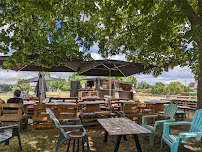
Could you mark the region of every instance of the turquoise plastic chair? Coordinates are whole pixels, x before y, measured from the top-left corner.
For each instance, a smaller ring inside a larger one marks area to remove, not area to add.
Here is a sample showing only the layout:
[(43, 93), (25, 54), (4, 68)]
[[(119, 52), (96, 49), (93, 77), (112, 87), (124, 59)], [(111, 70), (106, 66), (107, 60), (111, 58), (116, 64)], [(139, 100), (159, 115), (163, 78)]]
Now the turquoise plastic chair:
[(175, 121), (174, 117), (177, 110), (178, 109), (176, 105), (174, 104), (169, 104), (166, 108), (165, 106), (165, 110), (163, 116), (163, 117), (167, 118), (166, 120), (162, 120), (156, 121), (155, 122), (154, 126), (147, 125), (147, 119), (150, 118), (154, 118), (159, 116), (157, 115), (147, 115), (142, 117), (142, 126), (148, 129), (152, 132), (150, 135), (150, 146), (154, 146), (154, 140), (155, 132), (161, 132), (162, 134), (163, 130), (158, 129), (158, 125), (161, 125), (166, 122), (171, 122)]
[[(194, 118), (192, 122), (174, 122), (164, 123), (163, 136), (162, 134), (161, 144), (161, 148), (163, 148), (163, 142), (170, 146), (171, 150), (171, 152), (177, 152), (178, 150), (178, 146), (182, 146), (181, 142), (182, 142), (183, 139), (187, 139), (193, 137), (198, 137), (200, 140), (202, 137), (202, 109), (200, 109), (195, 112)], [(189, 132), (187, 132), (181, 133), (177, 136), (170, 134), (170, 131), (169, 126), (173, 126), (171, 125), (191, 125)]]

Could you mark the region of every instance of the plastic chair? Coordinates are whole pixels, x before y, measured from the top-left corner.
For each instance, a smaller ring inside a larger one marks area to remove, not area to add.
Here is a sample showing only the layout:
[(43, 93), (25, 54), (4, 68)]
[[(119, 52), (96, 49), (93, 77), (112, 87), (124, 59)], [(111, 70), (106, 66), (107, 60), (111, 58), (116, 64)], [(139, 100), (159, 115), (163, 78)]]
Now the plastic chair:
[[(55, 151), (57, 152), (61, 144), (62, 144), (66, 141), (69, 140), (67, 151), (69, 150), (69, 146), (70, 146), (71, 139), (74, 139), (73, 144), (73, 150), (74, 152), (75, 140), (76, 139), (78, 139), (78, 144), (79, 142), (79, 138), (83, 139), (82, 140), (82, 144), (84, 147), (84, 142), (88, 143), (87, 144), (87, 151), (90, 152), (89, 146), (87, 133), (86, 132), (82, 124), (81, 125), (81, 120), (79, 118), (67, 119), (60, 119), (58, 120), (55, 116), (53, 112), (48, 108), (46, 108), (46, 110), (50, 117), (53, 121), (55, 123), (56, 129), (57, 127), (60, 131), (60, 135), (58, 139), (56, 149)], [(60, 122), (66, 122), (64, 123), (72, 122), (76, 122), (76, 125), (61, 125)], [(71, 129), (75, 129), (77, 130), (69, 131), (65, 132), (64, 129), (73, 130)], [(77, 150), (79, 150), (78, 148)], [(79, 148), (79, 145), (78, 146)]]
[(171, 122), (175, 121), (174, 117), (177, 110), (178, 109), (176, 105), (175, 104), (171, 104), (166, 107), (165, 108), (164, 114), (163, 114), (162, 118), (167, 120), (163, 120), (155, 121), (155, 122), (154, 126), (151, 126), (147, 124), (147, 119), (150, 118), (155, 118), (160, 117), (162, 116), (155, 115), (151, 115), (143, 116), (142, 119), (142, 126), (148, 129), (152, 132), (150, 135), (150, 146), (154, 146), (154, 140), (155, 132), (161, 132), (162, 134), (163, 130), (159, 129), (158, 126), (161, 125), (166, 122)]
[[(178, 147), (183, 145), (181, 143), (183, 139), (187, 139), (193, 137), (198, 137), (200, 140), (202, 137), (202, 109), (200, 109), (195, 112), (194, 118), (192, 122), (174, 122), (164, 123), (163, 136), (162, 134), (161, 144), (161, 148), (163, 148), (163, 142), (170, 146), (171, 150), (171, 152), (176, 152), (178, 151)], [(170, 134), (170, 131), (169, 126), (173, 126), (174, 125), (191, 125), (189, 132), (187, 132), (181, 133), (177, 136)]]

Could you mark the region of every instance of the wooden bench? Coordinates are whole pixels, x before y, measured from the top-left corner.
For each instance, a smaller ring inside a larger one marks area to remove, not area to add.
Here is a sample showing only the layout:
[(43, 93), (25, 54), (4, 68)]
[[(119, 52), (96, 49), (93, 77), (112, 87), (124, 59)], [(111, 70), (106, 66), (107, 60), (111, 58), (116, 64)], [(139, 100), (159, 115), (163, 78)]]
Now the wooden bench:
[[(124, 107), (123, 111), (124, 115), (124, 117), (126, 117), (131, 120), (135, 121), (136, 123), (141, 124), (142, 122), (142, 116), (147, 115), (154, 115), (155, 107), (155, 105), (153, 104), (138, 104), (132, 103), (134, 104), (125, 104)], [(153, 124), (154, 123), (154, 119), (153, 118), (148, 121), (149, 124)]]
[(77, 109), (77, 105), (67, 105), (63, 104), (57, 105), (49, 105), (43, 104), (41, 105), (34, 105), (34, 109), (33, 124), (33, 131), (43, 132), (50, 131), (58, 131), (55, 127), (55, 126), (50, 117), (48, 113), (47, 115), (46, 108), (50, 108), (55, 115), (57, 119), (64, 119), (75, 118), (77, 117), (76, 113)]
[(20, 130), (23, 129), (27, 128), (28, 123), (28, 119), (27, 115), (23, 114), (22, 115), (23, 110), (23, 106), (22, 104), (10, 103), (8, 104), (0, 104), (0, 121), (1, 121), (3, 126), (13, 125), (17, 124), (18, 125)]

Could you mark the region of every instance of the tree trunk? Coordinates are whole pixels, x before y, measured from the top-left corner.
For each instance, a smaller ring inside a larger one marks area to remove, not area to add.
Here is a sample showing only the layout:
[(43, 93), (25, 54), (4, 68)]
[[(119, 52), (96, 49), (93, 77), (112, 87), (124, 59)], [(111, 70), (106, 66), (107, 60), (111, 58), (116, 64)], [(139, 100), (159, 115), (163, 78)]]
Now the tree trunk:
[(202, 107), (202, 41), (200, 41), (198, 42), (199, 54), (199, 68), (198, 77), (198, 81), (197, 96), (198, 97), (197, 104), (197, 109), (201, 109)]

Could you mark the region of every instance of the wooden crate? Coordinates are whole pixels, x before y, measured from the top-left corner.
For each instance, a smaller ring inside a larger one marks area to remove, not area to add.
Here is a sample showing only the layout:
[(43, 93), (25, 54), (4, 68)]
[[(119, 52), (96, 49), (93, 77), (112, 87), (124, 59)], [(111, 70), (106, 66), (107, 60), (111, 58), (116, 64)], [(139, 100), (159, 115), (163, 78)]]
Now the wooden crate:
[(26, 129), (28, 124), (28, 119), (27, 115), (23, 114), (22, 113), (23, 109), (23, 105), (22, 104), (10, 103), (8, 104), (0, 104), (0, 120), (3, 126), (14, 125), (14, 124), (18, 124), (19, 128), (19, 130)]
[[(33, 119), (33, 131), (43, 132), (52, 131), (58, 131), (58, 130), (55, 126), (55, 125), (49, 115), (48, 113), (47, 115), (46, 108), (50, 108), (55, 115), (57, 119), (63, 119), (76, 118), (77, 105), (48, 105), (44, 104), (42, 105), (34, 105), (34, 115), (32, 119)], [(76, 124), (71, 122), (67, 124)], [(61, 123), (61, 125), (65, 124), (68, 125), (65, 123)]]

